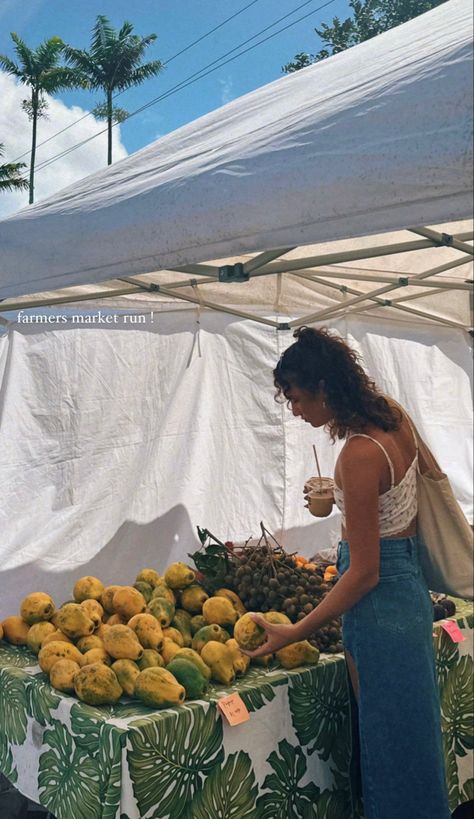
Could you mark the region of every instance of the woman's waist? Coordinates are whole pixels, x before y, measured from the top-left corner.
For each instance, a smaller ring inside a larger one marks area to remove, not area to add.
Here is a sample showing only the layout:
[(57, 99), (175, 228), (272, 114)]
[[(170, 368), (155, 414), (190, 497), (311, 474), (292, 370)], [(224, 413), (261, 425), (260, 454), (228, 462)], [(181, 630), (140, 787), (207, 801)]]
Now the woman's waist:
[[(380, 576), (397, 573), (407, 573), (418, 572), (419, 568), (418, 557), (418, 543), (416, 535), (397, 538), (380, 538), (379, 542), (380, 546), (380, 553), (379, 572)], [(350, 550), (348, 540), (342, 539), (338, 545), (338, 569), (341, 574), (349, 568), (350, 558)]]

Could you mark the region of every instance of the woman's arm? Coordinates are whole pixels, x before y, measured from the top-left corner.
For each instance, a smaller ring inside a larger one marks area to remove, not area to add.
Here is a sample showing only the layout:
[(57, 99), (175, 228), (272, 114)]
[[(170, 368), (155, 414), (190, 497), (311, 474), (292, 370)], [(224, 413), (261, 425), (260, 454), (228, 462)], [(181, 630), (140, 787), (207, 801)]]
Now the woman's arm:
[(260, 615), (254, 614), (253, 619), (267, 631), (267, 641), (259, 649), (246, 653), (253, 658), (276, 651), (289, 643), (305, 639), (313, 633), (351, 608), (378, 583), (380, 551), (379, 541), (378, 500), (381, 475), (385, 465), (385, 457), (377, 446), (366, 439), (355, 438), (342, 450), (339, 461), (341, 486), (344, 493), (346, 520), (346, 531), (350, 549), (350, 567), (318, 606), (302, 620), (293, 625), (282, 625), (268, 624)]

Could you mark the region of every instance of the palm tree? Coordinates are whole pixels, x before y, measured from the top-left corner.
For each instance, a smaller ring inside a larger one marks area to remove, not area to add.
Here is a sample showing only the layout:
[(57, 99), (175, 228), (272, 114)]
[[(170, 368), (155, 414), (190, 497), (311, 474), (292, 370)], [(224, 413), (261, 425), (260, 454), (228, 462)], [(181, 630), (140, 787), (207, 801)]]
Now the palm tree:
[(156, 33), (141, 37), (133, 33), (133, 25), (126, 21), (118, 32), (113, 28), (105, 16), (99, 15), (93, 28), (90, 51), (65, 46), (64, 51), (65, 58), (85, 86), (91, 89), (102, 89), (105, 93), (105, 102), (97, 106), (92, 113), (97, 117), (107, 120), (108, 130), (108, 164), (112, 164), (112, 122), (120, 122), (127, 118), (128, 113), (122, 109), (115, 107), (112, 102), (114, 94), (141, 83), (147, 79), (156, 76), (163, 68), (163, 63), (159, 60), (141, 64), (142, 58), (147, 47), (156, 40)]
[[(28, 182), (22, 175), (21, 169), (26, 167), (25, 163), (20, 162), (18, 163), (8, 163), (0, 164), (0, 191), (9, 191), (24, 190), (28, 189)], [(0, 142), (0, 156), (4, 156), (4, 145)]]
[(48, 94), (52, 95), (61, 89), (77, 87), (78, 81), (72, 70), (58, 64), (64, 47), (63, 41), (58, 37), (53, 37), (46, 40), (35, 49), (30, 49), (26, 44), (16, 33), (12, 32), (11, 35), (18, 60), (17, 64), (7, 56), (0, 54), (0, 67), (17, 78), (25, 85), (32, 89), (30, 99), (23, 100), (22, 107), (32, 123), (32, 139), (29, 180), (29, 204), (34, 202), (34, 178), (37, 136), (37, 123), (39, 118), (45, 115), (48, 103), (44, 95)]

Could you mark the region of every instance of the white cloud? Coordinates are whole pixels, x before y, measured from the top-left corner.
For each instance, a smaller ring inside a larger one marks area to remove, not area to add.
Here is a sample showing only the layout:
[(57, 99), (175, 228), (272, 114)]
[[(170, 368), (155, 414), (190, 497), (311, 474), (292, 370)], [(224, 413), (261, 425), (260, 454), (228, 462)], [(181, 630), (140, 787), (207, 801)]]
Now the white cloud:
[(221, 87), (221, 103), (225, 104), (229, 102), (234, 99), (233, 88), (233, 82), (231, 77), (228, 76), (224, 79), (219, 79), (218, 81)]
[[(103, 134), (43, 169), (38, 168), (41, 163), (104, 129), (105, 123), (90, 115), (37, 150), (36, 163), (38, 170), (35, 176), (35, 202), (43, 199), (78, 180), (106, 166), (107, 148), (107, 133)], [(28, 163), (31, 144), (31, 124), (21, 107), (22, 100), (28, 97), (28, 89), (4, 72), (0, 72), (0, 142), (4, 143), (5, 153), (0, 162), (13, 161), (26, 152), (21, 161)], [(57, 99), (48, 97), (47, 118), (39, 119), (38, 130), (38, 144), (85, 115), (87, 111), (77, 106), (69, 107)], [(0, 219), (28, 204), (28, 192), (0, 193)], [(127, 156), (127, 152), (120, 138), (120, 125), (113, 128), (113, 160), (117, 161)]]

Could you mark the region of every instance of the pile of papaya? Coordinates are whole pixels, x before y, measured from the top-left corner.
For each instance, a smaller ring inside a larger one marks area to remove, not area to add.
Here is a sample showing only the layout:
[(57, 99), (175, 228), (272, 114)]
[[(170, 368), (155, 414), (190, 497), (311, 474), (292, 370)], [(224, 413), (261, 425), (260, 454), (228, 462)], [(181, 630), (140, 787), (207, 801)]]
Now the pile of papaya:
[[(162, 575), (148, 567), (140, 571), (133, 585), (104, 585), (97, 577), (87, 576), (79, 578), (73, 587), (73, 598), (57, 608), (51, 596), (44, 592), (33, 592), (22, 600), (19, 614), (7, 617), (0, 625), (0, 638), (14, 645), (27, 647), (38, 656), (39, 667), (48, 675), (52, 686), (91, 705), (114, 704), (124, 695), (135, 698), (146, 705), (157, 709), (179, 705), (186, 700), (200, 698), (205, 692), (210, 680), (228, 686), (247, 671), (251, 659), (240, 650), (254, 648), (263, 642), (264, 632), (249, 616), (239, 596), (232, 590), (220, 588), (210, 596), (199, 582), (193, 569), (184, 563), (174, 562)], [(319, 651), (303, 640), (277, 652), (277, 660), (283, 668), (291, 668), (318, 661)], [(283, 613), (269, 611), (263, 615), (271, 622), (291, 622)], [(272, 654), (251, 661), (261, 665), (269, 665)]]

